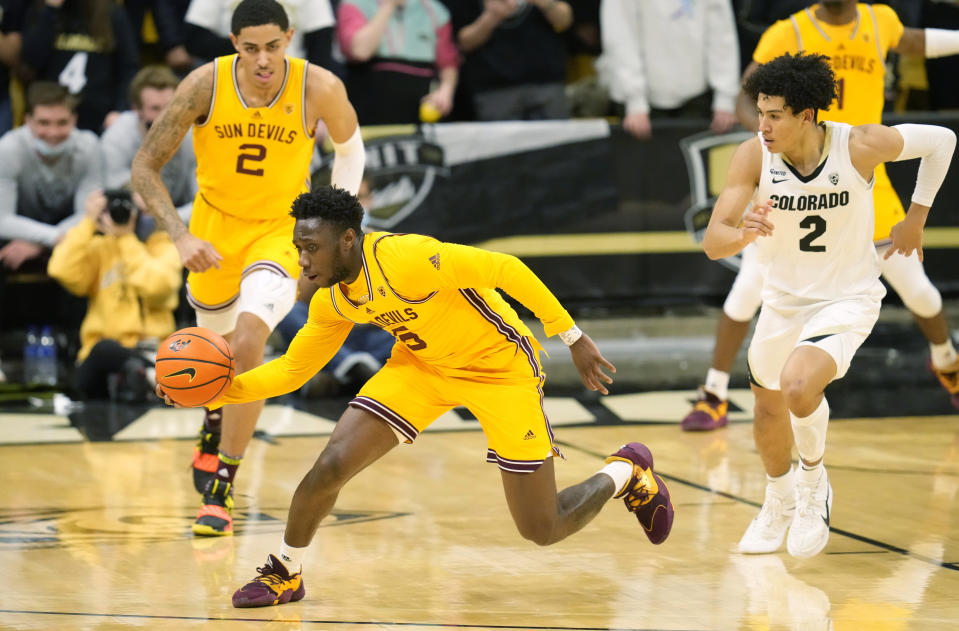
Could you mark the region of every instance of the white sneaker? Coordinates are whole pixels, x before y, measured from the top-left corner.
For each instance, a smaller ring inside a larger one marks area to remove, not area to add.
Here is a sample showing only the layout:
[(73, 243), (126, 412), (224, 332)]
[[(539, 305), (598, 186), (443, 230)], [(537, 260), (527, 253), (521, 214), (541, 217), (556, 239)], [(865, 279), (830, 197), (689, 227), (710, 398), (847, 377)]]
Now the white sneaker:
[(794, 557), (807, 558), (817, 555), (828, 544), (830, 516), (833, 499), (833, 492), (824, 468), (818, 481), (812, 484), (803, 482), (801, 476), (797, 475), (796, 487), (798, 496), (796, 510), (787, 541), (787, 551)]
[(758, 515), (752, 521), (740, 541), (737, 548), (740, 553), (751, 554), (762, 554), (775, 552), (781, 545), (791, 522), (793, 522), (795, 510), (795, 497), (785, 498), (775, 493), (770, 485), (767, 485), (764, 503)]

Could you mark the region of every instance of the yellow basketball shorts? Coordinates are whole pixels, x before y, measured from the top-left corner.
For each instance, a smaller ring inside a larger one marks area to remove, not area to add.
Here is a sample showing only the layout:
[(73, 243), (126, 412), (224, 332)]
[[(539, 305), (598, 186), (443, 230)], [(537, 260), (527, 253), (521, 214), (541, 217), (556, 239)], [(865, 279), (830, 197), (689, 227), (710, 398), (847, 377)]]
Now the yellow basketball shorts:
[(889, 239), (891, 227), (905, 218), (905, 213), (899, 197), (892, 185), (887, 174), (884, 164), (879, 164), (874, 173), (874, 213), (875, 219), (873, 240), (877, 242)]
[(462, 405), (469, 409), (478, 420), (487, 438), (487, 462), (495, 463), (504, 471), (523, 473), (534, 472), (552, 453), (561, 454), (553, 445), (554, 436), (543, 406), (543, 389), (544, 375), (531, 339), (523, 337), (518, 352), (516, 346), (504, 345), (504, 349), (482, 359), (482, 365), (451, 371), (445, 371), (418, 360), (413, 353), (398, 345), (385, 365), (362, 388), (350, 405), (367, 411), (381, 418), (410, 443), (438, 417), (454, 407)]
[(294, 218), (287, 216), (266, 220), (251, 220), (223, 213), (207, 205), (198, 196), (190, 222), (190, 231), (193, 235), (210, 242), (223, 258), (219, 269), (212, 268), (201, 273), (190, 273), (188, 277), (189, 298), (194, 307), (207, 310), (225, 309), (238, 298), (242, 278), (253, 271), (261, 269), (267, 270), (296, 279), (300, 272), (297, 253), (292, 243)]

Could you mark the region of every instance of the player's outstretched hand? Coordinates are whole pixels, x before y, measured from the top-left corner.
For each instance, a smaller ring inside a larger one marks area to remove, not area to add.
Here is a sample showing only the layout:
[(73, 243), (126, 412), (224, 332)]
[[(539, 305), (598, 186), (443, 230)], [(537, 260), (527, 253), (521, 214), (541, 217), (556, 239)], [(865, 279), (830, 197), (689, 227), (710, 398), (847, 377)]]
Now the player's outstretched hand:
[(613, 378), (604, 371), (604, 367), (615, 373), (616, 369), (611, 363), (602, 356), (597, 346), (589, 336), (583, 333), (580, 338), (569, 347), (575, 365), (585, 386), (590, 390), (608, 394), (608, 391), (604, 384), (613, 384)]
[(155, 392), (156, 396), (164, 400), (167, 405), (175, 407), (181, 407), (166, 395), (161, 386), (158, 383), (155, 388)]
[(743, 217), (743, 237), (747, 243), (752, 243), (761, 236), (769, 236), (773, 234), (774, 226), (767, 216), (772, 209), (769, 200), (761, 204), (754, 205), (747, 211)]
[(190, 271), (197, 273), (203, 272), (212, 267), (220, 268), (219, 262), (223, 258), (216, 250), (212, 244), (189, 233), (185, 233), (176, 239), (174, 243), (179, 253), (184, 266)]
[(923, 261), (923, 251), (922, 247), (923, 227), (919, 222), (911, 221), (908, 215), (905, 219), (899, 222), (890, 229), (891, 244), (885, 253), (883, 258), (888, 259), (894, 254), (898, 253), (908, 257), (915, 251), (920, 261)]

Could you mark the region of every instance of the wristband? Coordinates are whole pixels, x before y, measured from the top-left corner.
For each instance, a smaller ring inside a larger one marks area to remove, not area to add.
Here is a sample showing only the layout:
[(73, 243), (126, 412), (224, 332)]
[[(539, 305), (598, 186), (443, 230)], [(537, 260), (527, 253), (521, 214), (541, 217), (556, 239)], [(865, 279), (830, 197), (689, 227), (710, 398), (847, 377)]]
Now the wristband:
[(583, 334), (582, 330), (577, 326), (575, 325), (566, 331), (558, 333), (563, 342), (568, 346), (570, 346), (580, 339)]

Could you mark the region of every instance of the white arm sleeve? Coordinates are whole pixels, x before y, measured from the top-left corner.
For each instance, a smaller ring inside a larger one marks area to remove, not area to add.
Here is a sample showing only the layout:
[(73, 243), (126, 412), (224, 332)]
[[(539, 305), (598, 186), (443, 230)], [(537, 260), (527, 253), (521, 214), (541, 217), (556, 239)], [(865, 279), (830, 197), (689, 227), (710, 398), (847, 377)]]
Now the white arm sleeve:
[(358, 125), (352, 136), (344, 143), (333, 142), (335, 153), (330, 184), (348, 191), (355, 196), (362, 180), (365, 163), (365, 150)]
[(956, 134), (949, 129), (939, 126), (915, 124), (903, 124), (892, 127), (898, 130), (903, 139), (903, 149), (895, 161), (900, 161), (921, 158), (915, 188), (910, 201), (925, 206), (931, 206), (949, 168), (956, 143)]
[(935, 58), (959, 54), (959, 30), (951, 30), (931, 28), (925, 28), (925, 58)]

